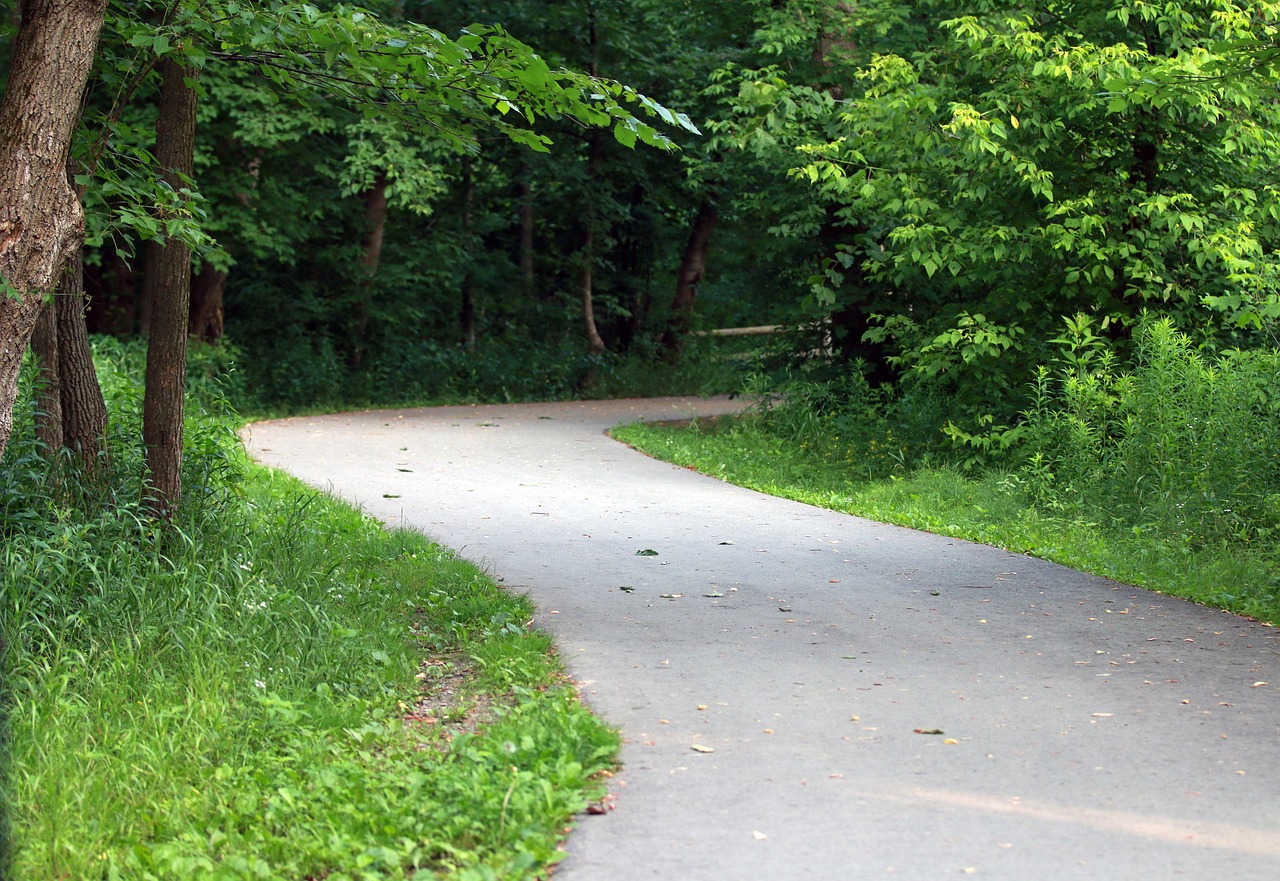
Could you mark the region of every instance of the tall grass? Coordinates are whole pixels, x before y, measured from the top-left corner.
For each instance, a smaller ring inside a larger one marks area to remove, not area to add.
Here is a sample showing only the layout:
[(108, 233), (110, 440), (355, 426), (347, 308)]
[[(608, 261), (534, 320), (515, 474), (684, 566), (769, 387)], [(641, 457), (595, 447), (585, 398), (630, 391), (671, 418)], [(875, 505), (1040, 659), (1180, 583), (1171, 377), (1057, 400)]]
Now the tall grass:
[(1114, 359), (1081, 346), (1081, 326), (1069, 344), (1076, 358), (1055, 370), (1040, 370), (1034, 407), (1027, 414), (1029, 461), (1023, 468), (1038, 502), (1107, 520), (1119, 529), (1157, 533), (1166, 540), (1201, 546), (1219, 543), (1273, 545), (1280, 534), (1280, 353), (1273, 351), (1231, 351), (1218, 357), (1201, 351), (1166, 320), (1141, 325), (1135, 337), (1137, 360), (1131, 373), (1119, 370)]
[[(102, 370), (115, 408), (110, 481), (104, 489), (53, 484), (30, 431), (31, 397), (24, 398), (15, 445), (0, 466), (0, 632), (9, 753), (2, 794), (10, 810), (12, 878), (515, 878), (531, 876), (557, 860), (556, 844), (569, 816), (584, 806), (617, 749), (617, 738), (584, 709), (556, 666), (547, 638), (524, 628), (532, 613), (528, 600), (508, 594), (473, 567), (414, 533), (386, 531), (362, 514), (245, 462), (235, 447), (231, 412), (197, 405), (188, 428), (188, 493), (174, 530), (154, 529), (136, 505), (140, 452), (129, 431), (132, 387), (127, 364), (109, 356)], [(464, 683), (448, 701), (439, 690), (442, 675)]]

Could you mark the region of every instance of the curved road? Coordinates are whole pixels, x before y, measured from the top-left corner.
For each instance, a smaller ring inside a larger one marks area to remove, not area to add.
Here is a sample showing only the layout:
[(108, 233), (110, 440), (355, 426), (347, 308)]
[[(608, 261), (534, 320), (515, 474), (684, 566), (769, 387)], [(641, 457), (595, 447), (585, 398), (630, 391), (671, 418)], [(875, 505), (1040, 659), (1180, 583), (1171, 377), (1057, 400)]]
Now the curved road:
[(1280, 875), (1280, 637), (1276, 629), (1004, 551), (870, 522), (747, 491), (640, 455), (604, 436), (618, 422), (729, 412), (733, 401), (661, 400), (417, 409), (282, 420), (252, 425), (248, 445), (253, 456), (359, 504), (384, 522), (415, 526), (532, 596), (590, 704), (624, 732), (623, 769), (615, 780), (616, 811), (582, 818), (556, 877), (565, 881), (944, 878), (970, 874), (987, 879), (1216, 879), (1272, 881)]

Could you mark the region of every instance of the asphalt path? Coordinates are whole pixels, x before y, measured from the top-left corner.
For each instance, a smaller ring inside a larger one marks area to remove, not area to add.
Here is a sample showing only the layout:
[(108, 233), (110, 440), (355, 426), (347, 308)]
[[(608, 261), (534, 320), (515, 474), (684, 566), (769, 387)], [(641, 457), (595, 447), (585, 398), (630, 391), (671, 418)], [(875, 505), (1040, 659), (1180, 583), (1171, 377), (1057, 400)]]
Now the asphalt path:
[(617, 423), (729, 413), (737, 401), (671, 399), (376, 411), (258, 423), (247, 431), (251, 455), (357, 504), (385, 523), (418, 528), (532, 597), (589, 704), (624, 733), (623, 768), (613, 781), (614, 810), (580, 819), (558, 881), (934, 878), (1043, 879), (1266, 879), (1280, 878), (1280, 636), (1277, 629), (1001, 550), (876, 523), (752, 492), (641, 455), (605, 436)]

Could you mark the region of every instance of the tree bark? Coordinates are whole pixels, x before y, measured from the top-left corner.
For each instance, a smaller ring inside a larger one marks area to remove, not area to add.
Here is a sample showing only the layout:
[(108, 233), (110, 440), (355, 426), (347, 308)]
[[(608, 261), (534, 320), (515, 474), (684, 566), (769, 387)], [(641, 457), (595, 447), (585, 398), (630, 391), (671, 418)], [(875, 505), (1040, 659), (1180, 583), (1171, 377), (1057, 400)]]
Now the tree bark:
[(108, 413), (93, 361), (86, 325), (86, 302), (82, 257), (78, 253), (64, 279), (63, 286), (56, 301), (59, 367), (63, 444), (75, 454), (85, 475), (91, 478), (97, 477), (106, 462), (106, 432), (108, 424)]
[(65, 275), (57, 295), (42, 311), (31, 341), (31, 347), (39, 362), (41, 390), (37, 405), (36, 434), (53, 456), (65, 447), (76, 454), (83, 474), (91, 478), (99, 473), (106, 444), (107, 411), (93, 362), (85, 323), (82, 260), (78, 253)]
[(35, 425), (37, 438), (43, 445), (51, 461), (55, 461), (64, 445), (59, 362), (59, 347), (56, 305), (56, 300), (50, 300), (41, 310), (31, 340), (30, 347), (37, 360), (39, 388), (36, 401)]
[[(144, 283), (151, 305), (150, 325), (144, 394), (143, 437), (146, 450), (147, 482), (144, 503), (158, 519), (169, 522), (180, 505), (185, 381), (191, 274), (191, 252), (185, 243), (171, 239), (164, 242), (150, 242), (145, 254), (146, 268)], [(163, 78), (159, 102), (155, 156), (166, 181), (176, 190), (187, 185), (193, 166), (197, 95), (189, 82), (198, 74), (194, 68), (185, 68), (172, 59), (163, 59), (159, 66)]]
[(44, 296), (55, 288), (67, 263), (84, 238), (82, 205), (67, 181), (65, 164), (68, 146), (103, 21), (106, 0), (22, 0), (21, 22), (14, 46), (9, 78), (0, 110), (0, 280), (0, 452), (1, 456), (11, 435), (21, 362), (42, 307)]
[(718, 218), (718, 209), (712, 200), (704, 200), (700, 206), (681, 259), (675, 295), (672, 302), (671, 313), (662, 341), (664, 347), (671, 356), (678, 357), (690, 328), (697, 290), (706, 272), (706, 260), (711, 240)]

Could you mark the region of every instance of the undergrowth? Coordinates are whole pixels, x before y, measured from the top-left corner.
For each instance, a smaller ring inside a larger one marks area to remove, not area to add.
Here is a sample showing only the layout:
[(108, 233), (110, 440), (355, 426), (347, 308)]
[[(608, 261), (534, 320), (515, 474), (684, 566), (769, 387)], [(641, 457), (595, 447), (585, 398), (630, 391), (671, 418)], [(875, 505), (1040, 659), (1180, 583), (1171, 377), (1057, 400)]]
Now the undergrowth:
[[(0, 633), (9, 753), (0, 801), (9, 807), (11, 877), (20, 879), (533, 878), (558, 858), (557, 844), (570, 815), (585, 806), (617, 751), (617, 737), (584, 709), (556, 663), (547, 636), (527, 630), (531, 604), (502, 590), (477, 569), (413, 532), (385, 531), (363, 514), (244, 461), (235, 443), (231, 412), (199, 394), (187, 430), (188, 500), (173, 529), (157, 529), (141, 515), (134, 475), (141, 472), (130, 366), (108, 352), (101, 370), (113, 411), (111, 464), (106, 487), (77, 486), (71, 470), (55, 485), (30, 429), (31, 396), (24, 396), (12, 445), (0, 467)], [(469, 727), (405, 723), (417, 701), (431, 698), (441, 673), (456, 665), (471, 672), (457, 702), (491, 708)]]

